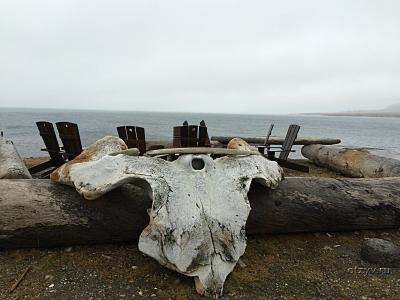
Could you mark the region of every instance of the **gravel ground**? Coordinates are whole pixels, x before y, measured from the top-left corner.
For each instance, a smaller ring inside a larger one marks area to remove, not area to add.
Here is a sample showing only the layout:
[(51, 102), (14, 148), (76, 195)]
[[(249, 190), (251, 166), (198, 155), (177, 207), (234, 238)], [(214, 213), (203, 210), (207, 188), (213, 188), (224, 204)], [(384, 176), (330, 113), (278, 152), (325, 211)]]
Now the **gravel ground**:
[[(312, 298), (337, 299), (400, 299), (400, 269), (381, 268), (362, 261), (359, 254), (362, 243), (367, 238), (377, 237), (387, 239), (400, 244), (400, 230), (387, 230), (385, 231), (366, 231), (343, 233), (330, 233), (267, 235), (248, 238), (247, 250), (241, 261), (226, 281), (223, 299), (308, 299)], [(136, 243), (128, 244), (86, 246), (77, 246), (59, 249), (29, 249), (0, 251), (0, 299), (129, 299), (133, 298), (146, 299), (152, 298), (163, 299), (203, 299), (195, 293), (193, 280), (164, 268), (155, 261), (139, 252)], [(15, 291), (10, 294), (10, 289), (28, 266), (32, 267)]]

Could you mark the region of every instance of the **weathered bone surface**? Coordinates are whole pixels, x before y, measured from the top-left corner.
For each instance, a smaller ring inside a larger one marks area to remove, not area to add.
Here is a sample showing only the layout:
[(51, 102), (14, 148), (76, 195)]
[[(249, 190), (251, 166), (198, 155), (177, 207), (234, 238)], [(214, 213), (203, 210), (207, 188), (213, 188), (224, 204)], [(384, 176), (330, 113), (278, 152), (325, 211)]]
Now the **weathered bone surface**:
[(95, 199), (119, 186), (129, 182), (147, 187), (153, 201), (150, 213), (150, 223), (143, 231), (139, 239), (139, 250), (154, 258), (163, 265), (186, 275), (195, 277), (197, 291), (202, 294), (218, 295), (222, 293), (223, 284), (227, 276), (234, 268), (238, 260), (244, 253), (246, 245), (245, 226), (250, 210), (247, 194), (253, 178), (269, 188), (275, 188), (282, 178), (282, 169), (276, 164), (259, 155), (224, 157), (214, 160), (206, 155), (181, 155), (176, 161), (170, 162), (157, 158), (124, 156), (126, 155), (104, 156), (100, 159), (72, 164), (67, 168), (61, 168), (52, 174), (52, 178), (60, 182), (72, 185), (87, 199)]
[(50, 179), (57, 182), (73, 186), (68, 175), (70, 171), (71, 166), (81, 163), (85, 162), (98, 160), (108, 154), (123, 151), (127, 151), (128, 148), (122, 139), (112, 136), (106, 136), (94, 143), (87, 148), (73, 160), (66, 163), (60, 167), (50, 175)]

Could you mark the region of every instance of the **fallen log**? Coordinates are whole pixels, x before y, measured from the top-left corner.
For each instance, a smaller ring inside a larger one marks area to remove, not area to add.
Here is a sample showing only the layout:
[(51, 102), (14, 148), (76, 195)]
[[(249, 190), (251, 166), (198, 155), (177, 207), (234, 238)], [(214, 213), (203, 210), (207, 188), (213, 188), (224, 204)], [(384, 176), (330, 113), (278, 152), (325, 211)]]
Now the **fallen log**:
[[(61, 246), (81, 244), (107, 243), (137, 240), (142, 230), (149, 224), (147, 210), (151, 205), (151, 201), (142, 188), (127, 184), (93, 201), (84, 200), (73, 188), (56, 184), (48, 180), (0, 180), (0, 248), (43, 247)], [(254, 182), (248, 195), (252, 209), (246, 225), (246, 234), (297, 232), (330, 231), (342, 231), (368, 229), (396, 228), (400, 226), (400, 178), (364, 179), (301, 178), (287, 178), (274, 190), (270, 190)]]
[[(329, 138), (307, 137), (297, 137), (293, 145), (306, 145), (317, 144), (330, 145), (342, 143), (340, 139)], [(281, 136), (270, 136), (267, 142), (267, 145), (281, 145), (285, 142), (285, 137)], [(265, 141), (265, 137), (238, 137), (251, 144), (258, 144), (262, 145)], [(227, 144), (232, 139), (236, 136), (212, 136), (211, 139), (213, 141), (217, 141), (223, 144)]]
[(0, 179), (28, 179), (32, 178), (28, 170), (17, 151), (12, 141), (4, 139), (0, 137)]
[[(147, 139), (146, 142), (146, 148), (150, 150), (160, 149), (167, 148), (173, 148), (173, 143), (172, 139), (168, 140), (164, 139)], [(220, 143), (216, 141), (211, 141), (211, 147), (216, 148), (224, 146), (225, 148), (225, 146)]]
[(308, 145), (303, 147), (301, 151), (303, 156), (304, 156), (317, 165), (322, 166), (341, 173), (346, 176), (360, 178), (400, 177), (400, 160), (382, 157), (370, 154), (369, 152), (356, 149), (352, 149), (319, 145)]

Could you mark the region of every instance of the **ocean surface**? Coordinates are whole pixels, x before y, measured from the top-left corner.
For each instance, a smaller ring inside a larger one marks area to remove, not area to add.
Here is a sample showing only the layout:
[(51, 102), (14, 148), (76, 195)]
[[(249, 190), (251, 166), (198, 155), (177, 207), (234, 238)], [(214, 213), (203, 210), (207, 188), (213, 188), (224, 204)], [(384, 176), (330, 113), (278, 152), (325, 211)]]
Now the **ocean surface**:
[[(250, 115), (228, 114), (182, 113), (115, 111), (64, 110), (44, 109), (28, 109), (0, 108), (0, 130), (4, 132), (5, 137), (12, 140), (22, 157), (45, 156), (45, 152), (39, 150), (45, 146), (38, 132), (35, 122), (42, 121), (56, 122), (61, 121), (70, 121), (78, 124), (83, 146), (87, 146), (105, 135), (117, 135), (116, 127), (122, 125), (133, 125), (145, 127), (147, 139), (172, 139), (172, 127), (181, 124), (184, 120), (188, 120), (189, 124), (197, 124), (204, 119), (207, 125), (210, 136), (264, 136), (270, 124), (274, 122), (275, 126), (272, 135), (285, 135), (289, 124), (297, 124), (301, 126), (299, 136), (308, 136), (340, 138), (344, 147), (373, 148), (372, 153), (383, 156), (400, 159), (400, 118), (303, 115)], [(291, 158), (301, 158), (300, 147), (296, 147), (296, 152), (291, 154)]]

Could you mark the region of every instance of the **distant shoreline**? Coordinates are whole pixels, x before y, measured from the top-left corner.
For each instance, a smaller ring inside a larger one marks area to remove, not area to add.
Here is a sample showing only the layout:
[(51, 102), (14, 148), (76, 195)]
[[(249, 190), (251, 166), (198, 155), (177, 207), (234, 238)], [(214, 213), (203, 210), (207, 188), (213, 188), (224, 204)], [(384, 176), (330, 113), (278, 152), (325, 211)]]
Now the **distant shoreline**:
[(332, 116), (340, 116), (359, 117), (389, 117), (400, 118), (400, 113), (396, 112), (397, 113), (391, 113), (383, 112), (381, 113), (375, 112), (373, 113), (307, 113), (304, 115), (313, 115)]

